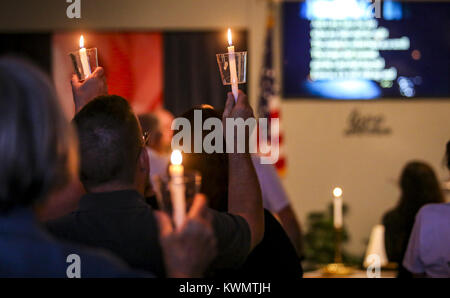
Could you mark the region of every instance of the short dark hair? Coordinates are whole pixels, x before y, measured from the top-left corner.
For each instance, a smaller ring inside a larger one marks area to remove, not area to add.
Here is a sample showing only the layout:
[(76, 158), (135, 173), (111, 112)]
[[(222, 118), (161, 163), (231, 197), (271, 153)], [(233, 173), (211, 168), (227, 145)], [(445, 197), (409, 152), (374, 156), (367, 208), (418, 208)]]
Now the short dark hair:
[[(192, 139), (191, 144), (191, 153), (184, 153), (183, 164), (186, 170), (194, 170), (200, 172), (202, 179), (201, 192), (207, 196), (209, 201), (209, 206), (213, 209), (223, 212), (228, 211), (228, 155), (225, 151), (225, 145), (223, 148), (223, 153), (207, 153), (202, 149), (202, 153), (194, 153), (193, 146), (194, 142)], [(191, 123), (191, 136), (194, 137), (194, 128), (195, 130), (194, 119), (195, 111), (198, 110), (202, 113), (202, 128), (204, 122), (210, 118), (222, 119), (221, 113), (209, 105), (199, 105), (185, 112), (181, 117), (185, 118)], [(204, 140), (204, 138), (210, 131), (201, 131)]]
[(79, 136), (81, 164), (80, 169), (80, 180), (88, 191), (94, 187), (115, 183), (129, 184), (134, 182), (138, 156), (143, 145), (142, 138), (142, 132), (136, 117), (129, 104), (124, 98), (114, 95), (100, 96), (89, 103), (75, 116), (74, 120)]
[(76, 147), (73, 136), (69, 121), (64, 115), (57, 99), (56, 93), (48, 77), (41, 71), (29, 63), (17, 58), (5, 57), (0, 59), (0, 213), (4, 213), (19, 207), (28, 207), (37, 203), (46, 198), (49, 192), (66, 184), (70, 177), (69, 162), (77, 156), (72, 149)]
[(411, 161), (403, 169), (400, 180), (401, 192), (402, 190), (400, 205), (407, 210), (412, 210), (411, 214), (413, 219), (418, 210), (424, 205), (430, 203), (441, 203), (445, 201), (442, 193), (440, 184), (434, 171), (431, 166), (424, 162), (420, 161)]

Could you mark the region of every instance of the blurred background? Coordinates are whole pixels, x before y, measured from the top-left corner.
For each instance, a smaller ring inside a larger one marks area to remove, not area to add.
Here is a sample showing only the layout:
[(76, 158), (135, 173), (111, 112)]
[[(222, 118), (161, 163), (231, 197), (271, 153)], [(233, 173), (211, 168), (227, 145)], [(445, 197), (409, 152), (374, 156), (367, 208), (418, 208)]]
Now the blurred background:
[(67, 53), (78, 50), (80, 34), (84, 36), (87, 48), (97, 47), (99, 55), (99, 65), (104, 66), (108, 77), (109, 91), (128, 98), (138, 114), (164, 107), (176, 115), (199, 103), (207, 103), (219, 108), (223, 107), (228, 89), (222, 85), (215, 55), (227, 51), (227, 27), (232, 29), (236, 51), (248, 51), (247, 84), (239, 86), (247, 92), (256, 111), (261, 107), (265, 108), (262, 79), (266, 74), (272, 79), (271, 91), (279, 99), (272, 101), (281, 120), (282, 141), (282, 162), (277, 165), (293, 207), (304, 228), (308, 230), (307, 217), (313, 213), (326, 211), (332, 199), (332, 189), (337, 186), (342, 187), (347, 211), (344, 222), (349, 237), (346, 250), (357, 257), (363, 256), (372, 226), (381, 223), (382, 213), (395, 206), (399, 197), (398, 178), (404, 165), (410, 160), (419, 159), (431, 164), (442, 182), (448, 179), (448, 172), (443, 165), (445, 145), (450, 136), (450, 50), (450, 1), (386, 1), (391, 7), (381, 6), (384, 12), (379, 19), (360, 15), (361, 23), (352, 29), (374, 35), (373, 40), (387, 40), (386, 33), (393, 41), (383, 43), (381, 51), (370, 46), (361, 48), (354, 44), (346, 62), (356, 61), (351, 71), (358, 68), (358, 58), (369, 57), (357, 78), (345, 79), (348, 72), (342, 72), (342, 65), (330, 65), (327, 57), (337, 54), (320, 42), (342, 38), (336, 34), (345, 24), (319, 22), (325, 19), (346, 20), (349, 13), (359, 13), (349, 0), (341, 0), (331, 18), (320, 6), (323, 1), (209, 0), (81, 0), (81, 19), (69, 19), (65, 13), (69, 3), (63, 0), (17, 0), (1, 2), (0, 7), (0, 54), (13, 53), (28, 56), (52, 76), (67, 116), (74, 115), (69, 80), (73, 68)]

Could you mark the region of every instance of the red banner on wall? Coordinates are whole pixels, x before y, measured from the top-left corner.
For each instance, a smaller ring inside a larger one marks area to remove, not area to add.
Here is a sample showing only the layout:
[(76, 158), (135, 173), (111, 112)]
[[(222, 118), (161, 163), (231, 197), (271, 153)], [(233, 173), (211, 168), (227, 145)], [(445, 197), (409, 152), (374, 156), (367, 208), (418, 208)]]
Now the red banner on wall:
[(109, 93), (119, 95), (128, 100), (137, 114), (154, 110), (161, 106), (163, 101), (163, 41), (161, 33), (89, 33), (72, 32), (68, 33), (54, 33), (52, 46), (53, 54), (52, 63), (53, 76), (58, 93), (65, 111), (69, 117), (73, 116), (73, 105), (70, 84), (70, 77), (73, 72), (73, 68), (68, 54), (79, 49), (79, 40), (82, 33), (84, 37), (86, 48), (96, 47), (98, 51), (99, 65), (105, 68)]

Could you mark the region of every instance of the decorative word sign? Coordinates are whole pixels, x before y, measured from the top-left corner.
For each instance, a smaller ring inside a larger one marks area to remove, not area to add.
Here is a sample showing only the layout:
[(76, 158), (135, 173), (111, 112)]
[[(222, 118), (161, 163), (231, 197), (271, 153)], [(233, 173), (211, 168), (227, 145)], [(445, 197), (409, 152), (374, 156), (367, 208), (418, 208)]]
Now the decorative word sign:
[(348, 118), (348, 126), (344, 132), (344, 134), (348, 136), (355, 135), (388, 135), (392, 133), (391, 127), (386, 126), (385, 122), (385, 118), (382, 114), (376, 115), (364, 115), (355, 108), (350, 114)]

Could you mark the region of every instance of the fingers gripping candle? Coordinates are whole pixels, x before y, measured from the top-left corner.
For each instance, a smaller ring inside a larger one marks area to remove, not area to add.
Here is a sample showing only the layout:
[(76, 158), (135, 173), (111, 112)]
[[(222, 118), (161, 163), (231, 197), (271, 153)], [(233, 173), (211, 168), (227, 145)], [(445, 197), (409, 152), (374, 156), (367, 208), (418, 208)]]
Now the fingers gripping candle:
[(84, 46), (84, 38), (82, 35), (80, 38), (80, 49), (79, 51), (81, 63), (85, 77), (89, 76), (91, 73), (90, 65), (89, 62), (87, 54), (86, 49)]
[(233, 96), (234, 94), (235, 101), (237, 101), (238, 95), (238, 81), (236, 67), (236, 60), (234, 47), (232, 44), (232, 38), (231, 29), (228, 29), (228, 41), (229, 45), (228, 50), (229, 58), (230, 74), (230, 78), (232, 90)]
[(172, 212), (174, 223), (176, 228), (179, 228), (183, 223), (185, 219), (186, 213), (185, 191), (184, 178), (184, 168), (182, 164), (182, 153), (178, 150), (173, 150), (171, 157), (171, 164), (169, 167), (169, 171), (170, 179), (169, 188), (171, 196), (172, 204)]

